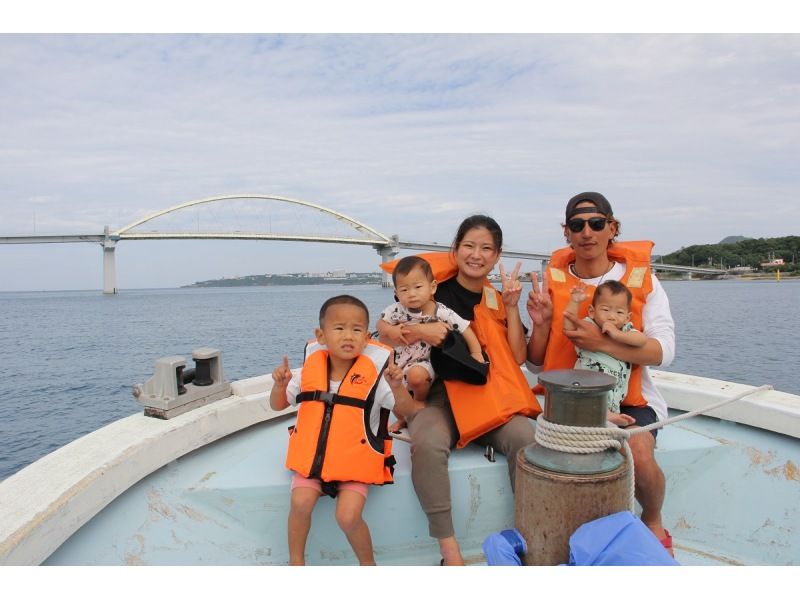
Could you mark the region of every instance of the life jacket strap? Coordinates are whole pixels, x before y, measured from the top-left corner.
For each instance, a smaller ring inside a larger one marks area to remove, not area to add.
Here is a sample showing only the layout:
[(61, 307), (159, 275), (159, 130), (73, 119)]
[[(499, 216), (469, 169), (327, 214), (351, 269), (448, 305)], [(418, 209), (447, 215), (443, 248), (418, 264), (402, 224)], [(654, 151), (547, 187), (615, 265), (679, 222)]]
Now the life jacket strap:
[(336, 498), (338, 494), (338, 482), (329, 482), (321, 481), (321, 490), (323, 494), (328, 496), (332, 498)]
[(395, 455), (390, 455), (384, 459), (384, 463), (386, 467), (388, 467), (392, 476), (393, 477), (395, 466), (397, 462), (395, 457), (393, 456)]
[(362, 409), (366, 407), (366, 401), (324, 391), (314, 390), (316, 391), (308, 391), (299, 393), (296, 397), (296, 403), (308, 401), (319, 401), (331, 405), (345, 405)]

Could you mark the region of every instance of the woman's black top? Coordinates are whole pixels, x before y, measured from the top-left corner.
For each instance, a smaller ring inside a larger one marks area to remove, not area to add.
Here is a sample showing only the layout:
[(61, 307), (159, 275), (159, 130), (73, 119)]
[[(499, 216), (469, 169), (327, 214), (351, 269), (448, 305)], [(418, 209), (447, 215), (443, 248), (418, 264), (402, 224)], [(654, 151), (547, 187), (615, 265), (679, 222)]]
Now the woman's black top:
[(458, 283), (454, 276), (438, 285), (435, 295), (436, 301), (440, 302), (454, 311), (463, 318), (470, 321), (474, 320), (474, 307), (481, 302), (483, 293), (470, 291)]

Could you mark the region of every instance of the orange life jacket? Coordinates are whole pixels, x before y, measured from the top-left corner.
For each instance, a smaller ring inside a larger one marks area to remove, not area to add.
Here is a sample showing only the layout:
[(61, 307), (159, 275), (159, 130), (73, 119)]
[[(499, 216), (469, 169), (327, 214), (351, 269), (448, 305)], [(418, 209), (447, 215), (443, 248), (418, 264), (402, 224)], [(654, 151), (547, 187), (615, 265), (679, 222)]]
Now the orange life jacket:
[[(566, 247), (553, 252), (545, 273), (553, 306), (553, 316), (542, 371), (557, 369), (573, 369), (576, 359), (575, 345), (563, 334), (563, 314), (570, 299), (570, 290), (581, 280), (570, 273), (569, 265), (575, 261), (575, 254), (572, 248)], [(650, 255), (653, 245), (651, 241), (613, 242), (608, 250), (608, 257), (612, 260), (626, 264), (626, 271), (621, 281), (632, 293), (631, 310), (631, 322), (636, 329), (643, 330), (642, 312), (647, 296), (652, 290)], [(627, 394), (621, 405), (630, 406), (644, 406), (648, 403), (643, 397), (641, 391), (642, 369), (640, 365), (633, 365)], [(583, 302), (579, 309), (578, 317), (582, 319), (587, 315), (596, 286), (587, 285), (588, 300)], [(534, 390), (538, 393), (543, 393), (544, 389), (539, 384)]]
[[(541, 408), (508, 344), (505, 308), (500, 293), (485, 279), (481, 302), (474, 307), (474, 318), (470, 325), (489, 359), (488, 377), (485, 385), (473, 385), (455, 380), (444, 380), (450, 404), (459, 433), (458, 448), (466, 446), (469, 442), (507, 422), (517, 413), (534, 419), (541, 412)], [(418, 255), (430, 263), (436, 282), (442, 282), (455, 276), (458, 270), (451, 252), (438, 252)], [(396, 261), (380, 265), (386, 272), (393, 272)]]
[(370, 424), (370, 416), (378, 383), (392, 353), (391, 348), (371, 340), (362, 354), (358, 356), (344, 378), (337, 393), (329, 393), (329, 367), (328, 350), (317, 342), (310, 342), (307, 346), (301, 377), (301, 389), (296, 399), (299, 405), (297, 423), (290, 430), (289, 446), (285, 466), (307, 477), (320, 479), (324, 482), (353, 481), (379, 485), (392, 482), (394, 459), (391, 453), (392, 442), (387, 430), (389, 410), (381, 407), (381, 418), (377, 435), (373, 434)]

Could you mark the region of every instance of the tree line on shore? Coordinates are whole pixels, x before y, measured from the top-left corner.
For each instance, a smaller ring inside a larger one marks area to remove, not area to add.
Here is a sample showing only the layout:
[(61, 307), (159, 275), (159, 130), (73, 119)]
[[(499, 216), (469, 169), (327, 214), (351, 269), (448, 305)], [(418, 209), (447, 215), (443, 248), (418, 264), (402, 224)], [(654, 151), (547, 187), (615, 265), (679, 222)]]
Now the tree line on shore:
[(761, 264), (767, 262), (771, 259), (783, 259), (784, 263), (779, 269), (787, 272), (800, 270), (796, 262), (800, 257), (800, 236), (788, 236), (765, 239), (743, 239), (733, 242), (721, 242), (716, 244), (696, 245), (688, 246), (669, 254), (661, 256), (662, 263), (689, 266), (701, 266), (712, 265), (723, 269), (737, 267), (751, 267), (756, 270), (774, 270), (774, 268), (764, 268)]

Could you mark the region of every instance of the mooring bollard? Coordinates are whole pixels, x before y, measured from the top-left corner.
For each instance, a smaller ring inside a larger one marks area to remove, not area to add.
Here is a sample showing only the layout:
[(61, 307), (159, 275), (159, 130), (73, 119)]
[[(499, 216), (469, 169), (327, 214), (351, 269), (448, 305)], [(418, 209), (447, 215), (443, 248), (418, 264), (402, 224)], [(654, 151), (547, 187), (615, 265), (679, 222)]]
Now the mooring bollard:
[[(527, 543), (528, 551), (524, 558), (524, 565), (557, 565), (569, 561), (569, 537), (582, 524), (607, 515), (628, 509), (630, 504), (629, 468), (623, 455), (614, 448), (588, 454), (580, 454), (555, 450), (535, 442), (517, 453), (515, 494), (515, 526)], [(539, 381), (545, 388), (544, 419), (553, 424), (582, 427), (606, 427), (607, 393), (617, 382), (612, 376), (585, 370), (554, 370), (539, 374)]]

